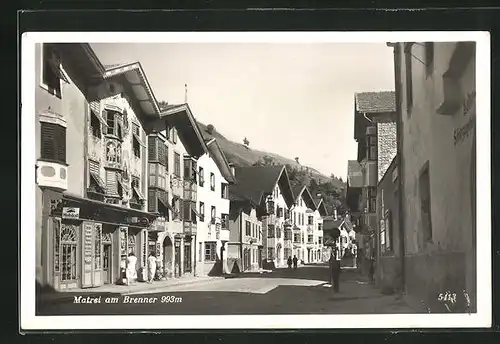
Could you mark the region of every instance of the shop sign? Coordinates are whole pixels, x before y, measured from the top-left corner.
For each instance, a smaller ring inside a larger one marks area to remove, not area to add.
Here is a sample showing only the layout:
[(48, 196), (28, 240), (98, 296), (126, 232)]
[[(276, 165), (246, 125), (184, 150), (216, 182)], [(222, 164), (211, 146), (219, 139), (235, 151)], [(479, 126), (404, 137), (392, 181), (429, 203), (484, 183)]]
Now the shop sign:
[(153, 223), (151, 227), (151, 230), (155, 231), (162, 232), (166, 231), (166, 222), (165, 218), (157, 218)]
[(92, 267), (93, 245), (93, 228), (92, 224), (86, 223), (84, 226), (84, 262), (85, 270), (86, 272), (90, 272)]
[(79, 219), (80, 208), (68, 207), (63, 207), (62, 212), (62, 218), (65, 219)]

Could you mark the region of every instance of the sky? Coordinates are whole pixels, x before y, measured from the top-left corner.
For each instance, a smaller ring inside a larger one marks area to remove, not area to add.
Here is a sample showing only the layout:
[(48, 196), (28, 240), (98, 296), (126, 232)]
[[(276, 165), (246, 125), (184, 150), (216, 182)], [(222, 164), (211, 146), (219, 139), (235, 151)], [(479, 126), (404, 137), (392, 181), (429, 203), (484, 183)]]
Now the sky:
[(393, 50), (382, 43), (128, 43), (100, 43), (90, 44), (103, 64), (114, 64), (140, 61), (157, 100), (164, 100), (172, 104), (185, 103), (185, 84), (187, 84), (187, 99), (194, 116), (203, 124), (211, 124), (228, 139), (242, 143), (245, 136), (250, 141), (250, 148), (268, 151), (293, 159), (298, 156), (300, 163), (315, 168), (327, 176), (333, 174), (346, 180), (348, 160), (356, 159), (357, 147), (353, 137), (354, 129), (354, 92), (361, 92), (394, 90)]

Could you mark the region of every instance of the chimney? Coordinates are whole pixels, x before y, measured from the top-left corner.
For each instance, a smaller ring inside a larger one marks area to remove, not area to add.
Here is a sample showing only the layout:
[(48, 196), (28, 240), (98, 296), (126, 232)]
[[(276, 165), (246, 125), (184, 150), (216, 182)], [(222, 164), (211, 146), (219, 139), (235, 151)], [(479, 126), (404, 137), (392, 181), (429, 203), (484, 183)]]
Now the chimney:
[(334, 210), (334, 220), (337, 220), (338, 219), (337, 208), (334, 208), (333, 212)]
[(229, 165), (231, 172), (231, 174), (234, 176), (232, 177), (236, 177), (235, 174), (235, 167), (233, 163), (229, 163), (228, 165)]

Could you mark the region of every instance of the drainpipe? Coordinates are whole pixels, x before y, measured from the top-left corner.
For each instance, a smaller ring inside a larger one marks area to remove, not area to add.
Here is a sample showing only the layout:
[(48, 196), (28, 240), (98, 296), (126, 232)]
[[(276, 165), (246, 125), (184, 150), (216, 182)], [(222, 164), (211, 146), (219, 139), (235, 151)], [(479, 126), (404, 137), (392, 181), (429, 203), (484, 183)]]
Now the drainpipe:
[(397, 43), (387, 43), (388, 46), (393, 47), (394, 51), (395, 84), (396, 106), (396, 114), (397, 118), (396, 122), (397, 128), (396, 132), (397, 136), (397, 155), (396, 157), (398, 173), (398, 202), (399, 212), (398, 216), (399, 230), (399, 243), (401, 271), (401, 292), (406, 292), (405, 250), (405, 232), (404, 228), (405, 224), (405, 213), (403, 197), (404, 197), (404, 160), (402, 156), (403, 138), (402, 132), (403, 130), (403, 125), (401, 105), (401, 89), (400, 85), (401, 67), (400, 61), (401, 55), (401, 45)]

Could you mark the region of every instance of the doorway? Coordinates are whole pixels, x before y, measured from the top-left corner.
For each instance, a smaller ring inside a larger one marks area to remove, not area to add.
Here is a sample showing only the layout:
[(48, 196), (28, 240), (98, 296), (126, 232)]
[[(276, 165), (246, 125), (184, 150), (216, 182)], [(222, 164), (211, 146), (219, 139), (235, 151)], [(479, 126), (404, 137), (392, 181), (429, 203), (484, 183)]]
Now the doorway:
[(103, 246), (103, 283), (106, 284), (111, 284), (112, 277), (112, 266), (111, 262), (112, 252), (112, 247), (111, 243), (104, 243)]
[(191, 242), (185, 242), (184, 245), (184, 272), (186, 273), (188, 272), (192, 272), (192, 268), (191, 255), (192, 255)]
[(170, 276), (170, 274), (172, 271), (172, 265), (173, 247), (171, 239), (167, 236), (163, 241), (163, 261), (164, 273), (166, 276)]

